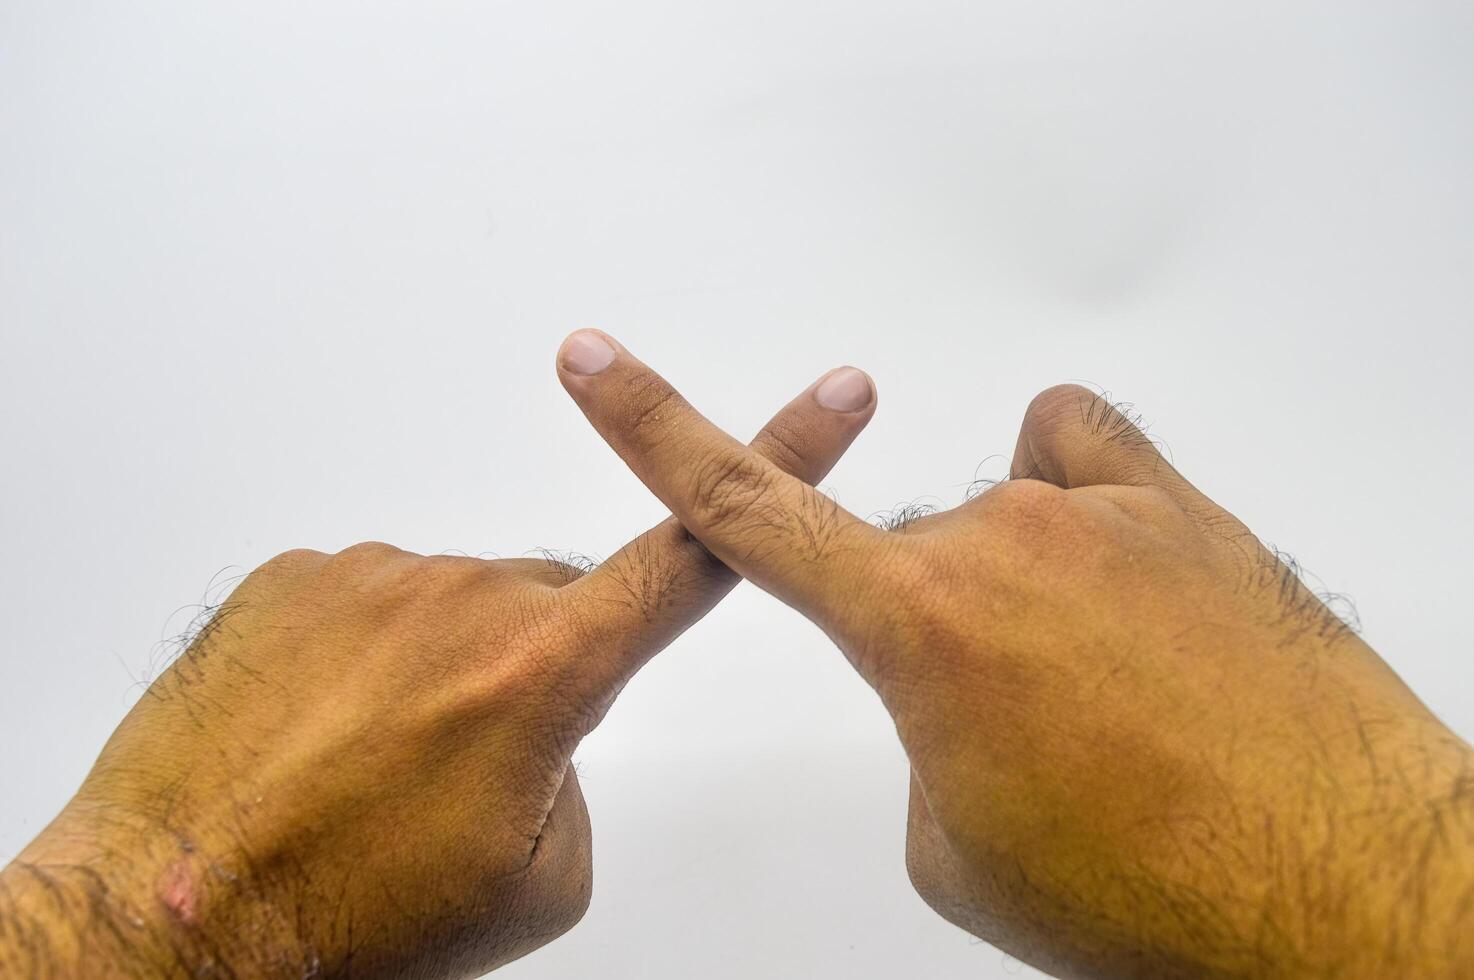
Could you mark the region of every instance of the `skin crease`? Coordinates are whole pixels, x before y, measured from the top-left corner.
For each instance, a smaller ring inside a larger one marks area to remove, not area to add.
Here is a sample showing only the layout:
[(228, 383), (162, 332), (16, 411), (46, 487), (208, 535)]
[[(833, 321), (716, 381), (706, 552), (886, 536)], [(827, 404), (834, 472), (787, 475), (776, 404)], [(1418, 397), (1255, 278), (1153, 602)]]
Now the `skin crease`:
[(920, 518), (894, 533), (872, 527), (751, 453), (707, 422), (665, 382), (610, 338), (615, 354), (597, 374), (560, 371), (565, 386), (597, 430), (657, 497), (724, 563), (820, 624), (876, 690), (892, 715), (912, 768), (906, 858), (921, 897), (950, 921), (1041, 968), (1063, 977), (1474, 977), (1474, 751), (1436, 719), (1371, 648), (1329, 612), (1241, 523), (1185, 481), (1130, 420), (1092, 392), (1068, 385), (1041, 393), (1026, 413), (1008, 480), (953, 511)]
[[(589, 819), (569, 757), (639, 667), (715, 604), (738, 581), (671, 518), (586, 575), (554, 561), (421, 557), (384, 544), (361, 544), (334, 555), (299, 550), (279, 556), (249, 575), (186, 653), (155, 682), (115, 732), (80, 790), (55, 821), (0, 875), (0, 977), (475, 976), (526, 953), (572, 928), (587, 908), (592, 881)], [(753, 452), (799, 480), (819, 480), (871, 418), (876, 398), (841, 412), (820, 405), (818, 382), (779, 413), (753, 442)]]

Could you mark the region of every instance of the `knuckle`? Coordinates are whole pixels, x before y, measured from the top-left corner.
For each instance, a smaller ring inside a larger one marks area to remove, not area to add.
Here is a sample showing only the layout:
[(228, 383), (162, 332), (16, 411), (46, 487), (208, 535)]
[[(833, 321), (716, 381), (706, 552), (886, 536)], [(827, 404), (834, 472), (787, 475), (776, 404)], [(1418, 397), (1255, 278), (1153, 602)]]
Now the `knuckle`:
[(318, 564), (327, 557), (324, 553), (311, 549), (300, 548), (289, 550), (276, 555), (260, 567), (280, 572), (294, 572), (306, 570)]
[(779, 418), (771, 421), (764, 427), (754, 441), (754, 449), (789, 473), (797, 473), (807, 465), (807, 457), (802, 448), (801, 434), (792, 423), (785, 419)]
[(653, 372), (644, 372), (629, 382), (632, 413), (630, 428), (635, 435), (647, 441), (660, 439), (667, 428), (675, 409), (680, 405), (680, 396), (672, 386)]
[(1027, 527), (1040, 525), (1057, 515), (1057, 511), (1068, 502), (1068, 492), (1050, 483), (1033, 479), (1017, 479), (1006, 481), (991, 489), (981, 497), (993, 519)]
[(337, 563), (357, 565), (362, 564), (377, 564), (387, 559), (407, 554), (395, 546), (380, 541), (369, 541), (355, 544), (335, 554), (332, 559)]
[(984, 496), (986, 503), (984, 518), (990, 527), (1012, 543), (1015, 554), (1024, 554), (1036, 559), (1049, 555), (1083, 561), (1106, 543), (1107, 533), (1100, 514), (1091, 501), (1039, 480), (1013, 480), (1001, 485)]
[(291, 549), (272, 557), (247, 576), (237, 591), (242, 593), (253, 590), (269, 583), (278, 583), (295, 579), (317, 568), (327, 557), (324, 553), (309, 549)]
[(710, 526), (721, 526), (749, 520), (772, 491), (772, 475), (745, 452), (723, 450), (712, 454), (693, 467), (690, 498), (704, 522)]
[(492, 563), (474, 558), (450, 555), (436, 555), (417, 559), (405, 566), (404, 578), (408, 581), (420, 583), (427, 592), (437, 595), (448, 592), (458, 592), (468, 588), (483, 589), (492, 581), (494, 573)]

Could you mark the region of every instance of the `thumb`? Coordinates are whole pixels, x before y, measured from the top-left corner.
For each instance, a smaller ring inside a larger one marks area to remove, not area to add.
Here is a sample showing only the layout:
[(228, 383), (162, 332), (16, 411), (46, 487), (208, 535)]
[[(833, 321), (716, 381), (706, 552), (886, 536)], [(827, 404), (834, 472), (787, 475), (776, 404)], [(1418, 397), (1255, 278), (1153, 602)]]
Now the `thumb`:
[(1183, 505), (1197, 504), (1205, 500), (1176, 470), (1144, 432), (1129, 406), (1113, 404), (1107, 397), (1078, 385), (1068, 384), (1049, 388), (1034, 398), (1027, 409), (1009, 472), (1014, 479), (1037, 479), (1068, 489), (1100, 485), (1153, 486), (1169, 493)]
[(1026, 411), (1010, 470), (1011, 478), (1041, 480), (1066, 489), (1102, 486), (1153, 488), (1164, 492), (1203, 527), (1214, 527), (1219, 535), (1237, 543), (1252, 559), (1278, 564), (1245, 526), (1184, 478), (1149, 439), (1129, 406), (1113, 404), (1107, 397), (1077, 385), (1062, 385), (1050, 388), (1035, 397)]
[[(560, 349), (557, 361), (560, 380), (597, 431), (683, 526), (727, 566), (823, 625), (846, 595), (852, 599), (855, 585), (880, 549), (884, 534), (843, 509), (831, 499), (727, 435), (701, 415), (662, 378), (604, 333), (585, 329), (569, 336)], [(853, 368), (834, 372), (813, 393), (832, 410), (866, 410), (874, 398), (869, 377)]]

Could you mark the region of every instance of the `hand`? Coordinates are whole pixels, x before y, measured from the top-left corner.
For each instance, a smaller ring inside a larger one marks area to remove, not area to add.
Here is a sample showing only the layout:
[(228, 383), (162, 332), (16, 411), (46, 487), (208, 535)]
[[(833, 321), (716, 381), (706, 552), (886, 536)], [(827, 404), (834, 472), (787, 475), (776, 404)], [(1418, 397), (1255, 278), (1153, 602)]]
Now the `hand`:
[[(118, 729), (73, 801), (0, 877), (0, 975), (51, 976), (475, 976), (552, 940), (579, 920), (590, 897), (590, 824), (569, 757), (637, 668), (707, 611), (738, 580), (671, 519), (643, 535), (587, 576), (551, 561), (421, 557), (381, 544), (358, 545), (336, 555), (294, 550), (250, 574), (185, 654), (151, 687)], [(868, 421), (876, 404), (868, 378), (849, 368), (799, 396), (772, 420), (752, 445), (757, 456), (798, 480), (819, 480)], [(820, 404), (837, 390), (852, 397), (837, 412)]]
[(832, 637), (890, 710), (913, 769), (907, 864), (920, 894), (946, 918), (1031, 963), (1067, 976), (1474, 976), (1474, 751), (1437, 721), (1374, 652), (1331, 613), (1245, 527), (1183, 479), (1125, 415), (1077, 386), (1050, 389), (1029, 406), (1009, 480), (954, 511), (923, 518), (892, 534), (867, 525), (715, 429), (653, 372), (616, 344), (608, 367), (594, 375), (561, 371), (565, 386), (603, 437), (695, 536), (733, 569), (810, 617)]

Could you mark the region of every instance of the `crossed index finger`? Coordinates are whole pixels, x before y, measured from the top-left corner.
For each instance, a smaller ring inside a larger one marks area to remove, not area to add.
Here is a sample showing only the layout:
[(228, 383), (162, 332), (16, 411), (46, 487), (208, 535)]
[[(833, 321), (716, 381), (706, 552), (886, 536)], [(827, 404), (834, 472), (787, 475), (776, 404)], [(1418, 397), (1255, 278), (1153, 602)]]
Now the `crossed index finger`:
[[(666, 381), (605, 334), (587, 329), (571, 335), (558, 352), (559, 378), (596, 429), (642, 481), (668, 507), (684, 527), (733, 570), (811, 617), (822, 619), (824, 610), (841, 598), (845, 587), (833, 572), (835, 563), (852, 560), (854, 553), (872, 546), (884, 534), (838, 506), (832, 499), (735, 440), (702, 416)], [(868, 377), (854, 369), (840, 369), (815, 388), (813, 397), (822, 406), (842, 414), (847, 406), (872, 404), (874, 392)]]

